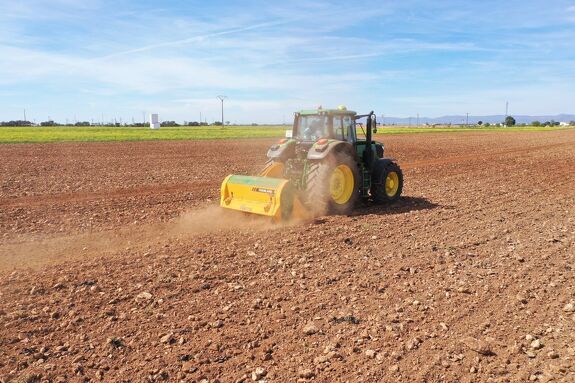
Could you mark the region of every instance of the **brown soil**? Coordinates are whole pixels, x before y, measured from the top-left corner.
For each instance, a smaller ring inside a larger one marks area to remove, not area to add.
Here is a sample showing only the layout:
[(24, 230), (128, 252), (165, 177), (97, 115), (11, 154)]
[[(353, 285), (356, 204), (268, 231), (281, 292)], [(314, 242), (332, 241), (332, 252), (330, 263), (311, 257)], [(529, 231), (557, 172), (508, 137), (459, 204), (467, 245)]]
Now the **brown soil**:
[(391, 206), (361, 205), (351, 217), (326, 217), (304, 224), (273, 226), (266, 221), (223, 212), (217, 207), (220, 183), (228, 173), (255, 173), (264, 161), (269, 140), (21, 145), (0, 145), (0, 319), (0, 382), (149, 381), (272, 381), (458, 382), (575, 381), (575, 282), (573, 269), (575, 250), (575, 132), (446, 134), (382, 136), (388, 156), (397, 158), (405, 174), (404, 198)]

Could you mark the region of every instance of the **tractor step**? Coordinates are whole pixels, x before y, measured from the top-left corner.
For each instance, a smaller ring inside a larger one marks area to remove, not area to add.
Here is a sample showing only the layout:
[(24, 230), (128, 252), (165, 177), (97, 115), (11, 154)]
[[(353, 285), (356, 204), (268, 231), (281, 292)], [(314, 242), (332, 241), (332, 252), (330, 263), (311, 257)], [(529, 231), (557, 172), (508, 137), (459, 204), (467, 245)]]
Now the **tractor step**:
[(369, 170), (367, 169), (362, 165), (361, 167), (362, 175), (362, 179), (361, 194), (362, 196), (366, 196), (368, 195), (371, 184), (371, 176)]

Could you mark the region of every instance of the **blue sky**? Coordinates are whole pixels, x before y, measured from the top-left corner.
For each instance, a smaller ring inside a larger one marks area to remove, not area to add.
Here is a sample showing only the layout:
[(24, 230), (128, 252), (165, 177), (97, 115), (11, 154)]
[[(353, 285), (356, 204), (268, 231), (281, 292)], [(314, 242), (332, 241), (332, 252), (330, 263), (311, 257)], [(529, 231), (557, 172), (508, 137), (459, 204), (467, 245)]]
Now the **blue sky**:
[(511, 114), (542, 114), (575, 113), (575, 1), (326, 1), (206, 1), (0, 0), (0, 120), (21, 119), (25, 107), (29, 120), (99, 120), (103, 118), (141, 121), (143, 112), (158, 112), (162, 120), (193, 121), (203, 116), (210, 122), (219, 118), (219, 93), (229, 97), (225, 102), (226, 120), (239, 123), (291, 121), (292, 112), (306, 107), (344, 105), (362, 112), (371, 110), (391, 116), (438, 116), (450, 114), (503, 114), (508, 99)]

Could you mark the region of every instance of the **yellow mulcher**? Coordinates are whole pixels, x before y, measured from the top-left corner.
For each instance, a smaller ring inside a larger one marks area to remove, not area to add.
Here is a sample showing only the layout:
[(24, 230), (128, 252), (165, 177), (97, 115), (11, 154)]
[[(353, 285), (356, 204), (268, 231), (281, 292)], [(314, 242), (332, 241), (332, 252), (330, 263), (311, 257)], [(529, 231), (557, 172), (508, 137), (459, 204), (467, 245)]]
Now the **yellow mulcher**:
[[(394, 159), (384, 157), (384, 144), (372, 140), (372, 133), (376, 133), (377, 124), (374, 112), (360, 115), (341, 106), (336, 109), (326, 109), (306, 110), (296, 113), (292, 130), (287, 132), (286, 138), (271, 146), (267, 154), (269, 159), (263, 171), (257, 176), (230, 175), (222, 182), (220, 207), (271, 217), (277, 222), (295, 219), (304, 219), (326, 214), (349, 214), (360, 197), (369, 198), (379, 203), (395, 201), (400, 197), (403, 185), (402, 171)], [(356, 127), (363, 128), (359, 120), (366, 118), (364, 138), (358, 140)]]

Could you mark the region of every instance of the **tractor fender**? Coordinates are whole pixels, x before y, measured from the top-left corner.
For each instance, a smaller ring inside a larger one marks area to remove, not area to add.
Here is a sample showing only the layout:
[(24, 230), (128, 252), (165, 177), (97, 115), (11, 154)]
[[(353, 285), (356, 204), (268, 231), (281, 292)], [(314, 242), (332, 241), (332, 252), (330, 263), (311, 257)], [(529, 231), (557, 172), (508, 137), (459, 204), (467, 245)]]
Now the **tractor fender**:
[(281, 162), (285, 162), (287, 159), (295, 157), (295, 151), (296, 141), (292, 139), (283, 139), (270, 147), (267, 153), (267, 157), (272, 160)]
[(353, 147), (349, 142), (336, 140), (328, 140), (323, 144), (321, 139), (311, 147), (308, 152), (307, 159), (312, 160), (322, 160), (331, 154), (340, 153), (342, 152), (348, 154), (354, 159), (357, 155)]

